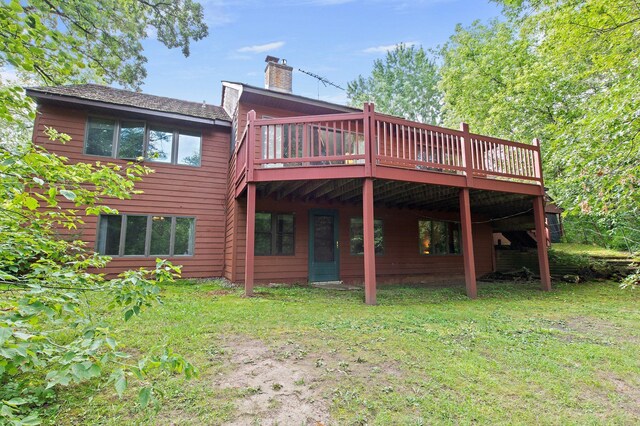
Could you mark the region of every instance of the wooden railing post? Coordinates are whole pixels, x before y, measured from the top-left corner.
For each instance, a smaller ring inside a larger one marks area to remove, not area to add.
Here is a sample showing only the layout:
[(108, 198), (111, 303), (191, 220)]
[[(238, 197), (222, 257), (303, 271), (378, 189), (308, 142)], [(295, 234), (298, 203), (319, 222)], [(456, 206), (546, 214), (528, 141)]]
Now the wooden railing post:
[(535, 177), (540, 180), (540, 188), (541, 194), (543, 197), (545, 192), (542, 174), (542, 164), (541, 160), (540, 141), (538, 138), (534, 138), (532, 142), (533, 146), (537, 148), (533, 151), (534, 159), (534, 169)]
[(369, 116), (369, 136), (371, 147), (370, 146), (371, 164), (371, 176), (375, 176), (375, 171), (377, 162), (378, 148), (376, 126), (376, 121), (375, 104), (370, 103)]
[(246, 150), (247, 158), (246, 162), (247, 168), (247, 182), (253, 182), (254, 170), (254, 162), (256, 154), (256, 149), (255, 142), (256, 138), (255, 127), (256, 113), (253, 109), (247, 113), (248, 129)]
[(364, 118), (363, 122), (363, 126), (365, 145), (365, 177), (373, 177), (373, 163), (375, 156), (373, 155), (374, 147), (373, 149), (372, 126), (373, 104), (365, 103), (363, 108)]
[(467, 187), (471, 187), (473, 183), (473, 165), (472, 148), (471, 139), (469, 133), (469, 127), (467, 123), (462, 122), (460, 125), (460, 129), (464, 134), (461, 139), (463, 162), (465, 169)]
[[(306, 158), (310, 156), (309, 151), (310, 153), (309, 146), (309, 139), (311, 139), (309, 136), (309, 127), (307, 123), (303, 123), (302, 126), (302, 158)], [(310, 164), (306, 162), (302, 165), (306, 165)]]

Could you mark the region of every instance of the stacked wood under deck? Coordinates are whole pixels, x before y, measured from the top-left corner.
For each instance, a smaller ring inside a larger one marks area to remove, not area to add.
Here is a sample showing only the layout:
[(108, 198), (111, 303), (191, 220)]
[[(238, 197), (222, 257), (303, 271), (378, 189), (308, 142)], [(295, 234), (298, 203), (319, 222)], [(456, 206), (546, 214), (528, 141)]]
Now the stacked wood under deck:
[[(528, 204), (533, 209), (536, 235), (544, 235), (544, 191), (538, 140), (529, 145), (470, 133), (466, 123), (458, 130), (426, 125), (376, 113), (372, 105), (366, 104), (362, 112), (354, 113), (268, 119), (258, 119), (252, 110), (248, 115), (247, 126), (235, 147), (229, 179), (236, 198), (246, 195), (246, 230), (245, 287), (247, 295), (252, 293), (254, 278), (254, 220), (258, 193), (265, 197), (276, 193), (278, 197), (294, 196), (303, 201), (323, 199), (356, 202), (361, 200), (364, 229), (364, 274), (366, 303), (375, 305), (376, 271), (373, 237), (374, 204), (407, 208), (427, 208), (434, 205), (456, 207), (460, 215), (465, 276), (468, 297), (477, 296), (470, 209), (483, 203), (485, 208), (501, 205)], [(538, 245), (542, 289), (550, 290), (550, 279), (546, 243)]]

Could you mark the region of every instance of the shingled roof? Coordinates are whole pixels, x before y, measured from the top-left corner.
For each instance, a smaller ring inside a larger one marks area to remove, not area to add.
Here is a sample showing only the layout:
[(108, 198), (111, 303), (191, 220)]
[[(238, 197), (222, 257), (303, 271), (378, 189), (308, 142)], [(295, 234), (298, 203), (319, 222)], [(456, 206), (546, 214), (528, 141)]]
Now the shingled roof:
[(59, 95), (59, 96), (122, 106), (138, 108), (165, 113), (176, 114), (192, 117), (214, 120), (232, 121), (222, 107), (208, 104), (181, 100), (136, 92), (95, 84), (74, 85), (27, 88), (27, 94), (38, 99), (39, 94), (46, 95)]

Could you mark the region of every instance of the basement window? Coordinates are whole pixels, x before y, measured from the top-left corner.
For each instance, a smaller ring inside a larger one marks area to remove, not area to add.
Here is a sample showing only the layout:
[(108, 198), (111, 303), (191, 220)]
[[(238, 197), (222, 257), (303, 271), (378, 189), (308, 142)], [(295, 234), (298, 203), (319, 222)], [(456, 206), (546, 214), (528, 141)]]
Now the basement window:
[[(351, 218), (350, 223), (350, 255), (364, 255), (363, 223), (363, 218)], [(374, 235), (375, 255), (384, 255), (384, 239), (383, 220), (374, 219)]]
[(128, 215), (101, 215), (99, 219), (97, 237), (96, 251), (102, 255), (117, 256), (151, 256), (155, 257), (170, 256), (192, 256), (194, 252), (195, 228), (195, 217), (182, 217), (155, 215)]
[(178, 129), (171, 127), (163, 127), (152, 125), (143, 121), (131, 121), (91, 117), (87, 121), (85, 136), (84, 153), (90, 155), (132, 160), (140, 158), (144, 158), (149, 161), (199, 167), (201, 163), (202, 135), (198, 131)]
[(422, 220), (418, 222), (419, 232), (419, 245), (420, 254), (427, 255), (460, 254), (460, 229), (459, 224), (452, 222), (428, 220)]
[(293, 214), (258, 212), (255, 218), (255, 245), (254, 254), (257, 256), (282, 255), (294, 255), (294, 238), (295, 230)]

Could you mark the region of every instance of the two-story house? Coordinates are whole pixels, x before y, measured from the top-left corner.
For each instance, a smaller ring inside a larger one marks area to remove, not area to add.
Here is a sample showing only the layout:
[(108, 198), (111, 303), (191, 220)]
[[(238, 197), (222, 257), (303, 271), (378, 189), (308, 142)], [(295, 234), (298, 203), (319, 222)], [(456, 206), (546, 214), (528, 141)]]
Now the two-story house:
[[(83, 85), (29, 88), (26, 92), (39, 103), (34, 133), (34, 142), (74, 161), (124, 162), (141, 157), (155, 171), (136, 186), (145, 192), (129, 200), (110, 203), (120, 214), (87, 218), (81, 235), (97, 252), (114, 257), (105, 272), (113, 274), (129, 268), (152, 265), (158, 256), (183, 266), (183, 277), (225, 277), (233, 282), (244, 282), (246, 293), (251, 295), (254, 283), (342, 281), (365, 284), (366, 303), (375, 304), (376, 283), (464, 279), (469, 297), (476, 297), (476, 277), (495, 269), (494, 232), (536, 229), (536, 235), (545, 235), (544, 193), (539, 144), (518, 143), (471, 133), (466, 123), (456, 130), (427, 125), (377, 113), (369, 103), (361, 110), (292, 94), (292, 67), (270, 56), (265, 71), (265, 88), (224, 81), (221, 106), (195, 103), (89, 84)], [(551, 289), (546, 244), (537, 244), (543, 290)], [(46, 125), (71, 135), (71, 142), (63, 145), (49, 143), (43, 132)]]

